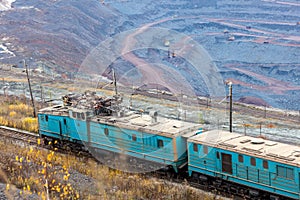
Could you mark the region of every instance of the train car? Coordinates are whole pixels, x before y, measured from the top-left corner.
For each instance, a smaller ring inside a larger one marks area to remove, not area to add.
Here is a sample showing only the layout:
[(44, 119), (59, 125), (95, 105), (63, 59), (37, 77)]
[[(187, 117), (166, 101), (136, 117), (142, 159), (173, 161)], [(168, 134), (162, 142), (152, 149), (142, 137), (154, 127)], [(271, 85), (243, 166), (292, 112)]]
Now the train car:
[[(79, 135), (79, 132), (84, 132), (86, 129), (86, 125), (85, 120), (90, 114), (90, 112), (73, 108), (77, 112), (71, 112), (68, 107), (60, 105), (56, 105), (56, 106), (44, 108), (39, 110), (38, 114), (39, 134), (44, 140), (45, 144), (53, 143), (51, 144), (58, 143), (65, 143), (65, 145), (69, 145), (73, 144), (71, 148), (76, 148), (79, 150), (81, 150), (84, 144), (82, 139), (84, 138), (83, 134)], [(79, 116), (73, 116), (77, 114)], [(75, 120), (77, 119), (83, 119), (81, 120)]]
[[(148, 168), (151, 165), (146, 162), (152, 163), (156, 166), (162, 167), (163, 166), (176, 172), (182, 167), (187, 164), (187, 155), (186, 138), (182, 137), (185, 134), (199, 130), (201, 125), (182, 121), (175, 119), (169, 119), (158, 116), (158, 113), (154, 111), (147, 113), (118, 109), (118, 112), (113, 111), (113, 106), (109, 106), (98, 110), (89, 109), (88, 106), (79, 106), (75, 107), (68, 104), (57, 106), (41, 109), (38, 114), (39, 124), (39, 132), (42, 138), (48, 143), (57, 141), (65, 145), (70, 145), (87, 149), (94, 153), (100, 154), (100, 160), (106, 156), (116, 157), (116, 155), (125, 155), (131, 158), (135, 158), (141, 160)], [(89, 97), (85, 97), (77, 100), (86, 102)], [(133, 169), (123, 169), (124, 170), (130, 171)], [(84, 105), (90, 105), (89, 103)]]
[(243, 194), (247, 197), (253, 199), (284, 199), (288, 198), (295, 199), (300, 199), (300, 147), (288, 144), (247, 136), (240, 134), (217, 130), (212, 130), (192, 137), (188, 139), (188, 171), (190, 176), (195, 180), (204, 184), (213, 185), (224, 190), (239, 194)]

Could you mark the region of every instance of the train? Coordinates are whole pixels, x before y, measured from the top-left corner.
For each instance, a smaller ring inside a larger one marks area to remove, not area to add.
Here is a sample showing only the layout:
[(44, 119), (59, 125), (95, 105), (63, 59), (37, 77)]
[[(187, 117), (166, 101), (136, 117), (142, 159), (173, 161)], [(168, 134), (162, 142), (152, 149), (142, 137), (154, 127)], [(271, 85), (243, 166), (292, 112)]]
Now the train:
[[(241, 196), (246, 199), (268, 199), (272, 200), (287, 199), (300, 199), (300, 147), (292, 145), (222, 130), (204, 130), (201, 124), (160, 116), (157, 111), (144, 112), (127, 108), (121, 106), (122, 98), (117, 95), (110, 98), (98, 96), (95, 92), (87, 92), (83, 94), (70, 94), (63, 97), (63, 104), (44, 108), (38, 111), (39, 134), (46, 145), (55, 144), (68, 147), (72, 150), (87, 150), (104, 162), (109, 161), (110, 166), (122, 169), (131, 172), (136, 172), (156, 170), (162, 170), (175, 175), (186, 175), (190, 181), (206, 187), (228, 192), (231, 194)], [(121, 161), (114, 166), (111, 165), (113, 157)]]

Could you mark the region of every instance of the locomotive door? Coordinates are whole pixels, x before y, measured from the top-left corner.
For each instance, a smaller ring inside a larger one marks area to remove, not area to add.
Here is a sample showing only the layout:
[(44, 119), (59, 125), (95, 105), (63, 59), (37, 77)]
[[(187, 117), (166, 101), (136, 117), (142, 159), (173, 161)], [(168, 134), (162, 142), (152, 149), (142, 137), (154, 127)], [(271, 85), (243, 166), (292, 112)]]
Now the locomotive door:
[(68, 137), (69, 135), (69, 129), (67, 123), (67, 121), (64, 117), (63, 121), (59, 122), (61, 123), (61, 130), (62, 136)]
[(56, 134), (59, 134), (61, 137), (61, 124), (59, 120), (51, 118), (49, 118), (48, 124), (49, 130), (52, 130), (50, 131)]
[(227, 174), (232, 174), (232, 155), (223, 153), (221, 154), (222, 164), (222, 172), (229, 173)]

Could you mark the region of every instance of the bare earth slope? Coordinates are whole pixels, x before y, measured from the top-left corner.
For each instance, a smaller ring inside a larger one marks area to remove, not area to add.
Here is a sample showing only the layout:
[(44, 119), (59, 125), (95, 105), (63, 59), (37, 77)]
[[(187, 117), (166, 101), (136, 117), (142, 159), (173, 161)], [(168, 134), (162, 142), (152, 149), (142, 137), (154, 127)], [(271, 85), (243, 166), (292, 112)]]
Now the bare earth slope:
[[(76, 0), (48, 1), (34, 0), (30, 1), (18, 0), (12, 3), (12, 8), (0, 12), (0, 47), (1, 63), (20, 66), (19, 61), (26, 58), (32, 67), (49, 67), (49, 74), (57, 73), (72, 78), (88, 53), (102, 41), (121, 32), (135, 28), (156, 27), (161, 27), (178, 31), (191, 37), (205, 48), (217, 65), (224, 80), (229, 79), (234, 83), (234, 99), (237, 100), (244, 97), (253, 97), (261, 99), (271, 106), (285, 109), (300, 110), (299, 96), (300, 96), (300, 5), (297, 0), (273, 1), (262, 0), (234, 1), (229, 0), (197, 1), (178, 0), (174, 1), (92, 1)], [(124, 56), (111, 65), (119, 69), (118, 73), (123, 74), (134, 67), (134, 64), (145, 64), (153, 62), (160, 62), (184, 75), (195, 89), (195, 93), (199, 95), (208, 95), (201, 77), (195, 77), (189, 65), (181, 58), (168, 59), (165, 51), (137, 51)]]

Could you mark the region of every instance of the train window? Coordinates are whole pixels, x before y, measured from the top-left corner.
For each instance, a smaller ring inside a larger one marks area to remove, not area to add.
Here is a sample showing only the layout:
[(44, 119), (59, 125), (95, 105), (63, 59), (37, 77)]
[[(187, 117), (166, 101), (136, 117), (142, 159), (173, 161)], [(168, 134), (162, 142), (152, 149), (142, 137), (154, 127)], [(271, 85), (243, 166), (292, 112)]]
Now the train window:
[(243, 155), (238, 155), (238, 161), (242, 163), (244, 162)]
[(286, 177), (286, 168), (285, 167), (277, 166), (277, 176), (284, 177)]
[(76, 112), (72, 112), (72, 117), (75, 118), (76, 118)]
[(268, 163), (268, 161), (264, 160), (263, 161), (263, 167), (264, 169), (268, 169), (269, 168)]
[(109, 132), (108, 128), (104, 128), (104, 133), (106, 136), (110, 133)]
[(81, 113), (81, 119), (85, 120), (85, 114), (83, 113)]
[(64, 125), (68, 124), (66, 123), (66, 119), (63, 119), (63, 120)]
[(277, 176), (282, 177), (288, 179), (294, 179), (294, 172), (292, 168), (288, 168), (281, 166), (277, 166)]
[(256, 166), (256, 159), (252, 157), (251, 156), (250, 162), (252, 166)]
[(45, 118), (48, 123), (48, 115), (46, 115)]
[(204, 145), (203, 146), (203, 153), (206, 154), (208, 153), (208, 147)]
[(158, 148), (162, 148), (164, 145), (163, 140), (159, 139), (157, 141)]
[(220, 155), (219, 152), (216, 152), (216, 155), (217, 159), (220, 159)]
[(198, 152), (198, 144), (195, 144), (194, 142), (193, 146), (193, 150), (194, 152)]
[(77, 113), (77, 119), (80, 119), (81, 118), (80, 113)]
[(137, 140), (136, 134), (133, 134), (132, 136), (132, 140), (135, 141)]
[(294, 179), (294, 174), (293, 169), (289, 168), (287, 168), (287, 177), (286, 175), (287, 179)]
[(277, 166), (277, 176), (279, 176), (283, 178), (290, 179), (294, 179), (294, 170), (291, 168), (284, 167), (280, 166)]

